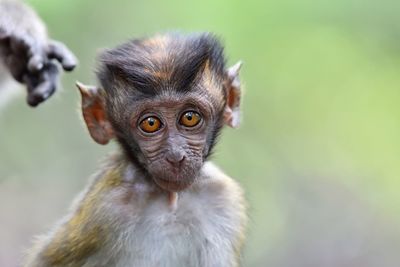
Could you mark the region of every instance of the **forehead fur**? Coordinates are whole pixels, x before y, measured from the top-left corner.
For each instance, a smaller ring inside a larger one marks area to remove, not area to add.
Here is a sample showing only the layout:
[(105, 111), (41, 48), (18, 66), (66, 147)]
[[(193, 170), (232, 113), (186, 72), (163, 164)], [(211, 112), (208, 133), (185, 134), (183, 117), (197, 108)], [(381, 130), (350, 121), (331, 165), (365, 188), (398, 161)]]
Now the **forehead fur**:
[(219, 83), (222, 84), (222, 80), (224, 76), (225, 62), (222, 45), (214, 35), (207, 33), (186, 35), (169, 33), (171, 34), (160, 35), (150, 38), (132, 40), (113, 49), (103, 52), (99, 57), (99, 66), (97, 74), (99, 80), (106, 93), (115, 94), (115, 90), (119, 90), (114, 85), (119, 85), (123, 88), (129, 90), (134, 90), (147, 95), (154, 95), (159, 93), (164, 90), (172, 90), (182, 92), (186, 92), (191, 90), (196, 82), (201, 79), (206, 86)]

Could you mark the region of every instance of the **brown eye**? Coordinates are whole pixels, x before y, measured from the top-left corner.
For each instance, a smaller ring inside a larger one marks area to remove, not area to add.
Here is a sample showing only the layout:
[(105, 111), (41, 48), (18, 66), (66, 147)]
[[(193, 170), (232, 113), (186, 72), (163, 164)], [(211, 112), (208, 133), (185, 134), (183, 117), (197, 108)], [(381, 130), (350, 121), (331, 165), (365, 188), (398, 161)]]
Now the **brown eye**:
[(180, 124), (187, 127), (193, 127), (197, 125), (201, 120), (201, 118), (200, 114), (194, 111), (188, 111), (181, 116), (180, 120)]
[(139, 125), (142, 130), (147, 133), (153, 133), (157, 131), (161, 128), (161, 122), (157, 117), (151, 116), (142, 120)]

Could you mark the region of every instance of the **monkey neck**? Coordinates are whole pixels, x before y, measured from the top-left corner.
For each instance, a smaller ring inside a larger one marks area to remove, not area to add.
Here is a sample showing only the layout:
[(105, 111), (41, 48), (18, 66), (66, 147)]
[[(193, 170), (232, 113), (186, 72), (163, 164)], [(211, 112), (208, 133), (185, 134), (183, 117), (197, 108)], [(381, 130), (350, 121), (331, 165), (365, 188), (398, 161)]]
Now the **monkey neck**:
[(148, 174), (146, 170), (139, 164), (134, 161), (128, 160), (121, 154), (119, 158), (125, 161), (125, 170), (123, 171), (122, 180), (126, 182), (134, 183), (138, 179), (143, 179), (142, 181), (147, 184), (151, 187), (155, 188), (156, 186), (157, 190), (164, 191), (167, 195), (167, 199), (168, 207), (172, 210), (170, 211), (175, 211), (178, 207), (178, 192), (167, 191), (158, 186), (152, 179)]
[(168, 203), (171, 210), (174, 211), (177, 209), (178, 203), (178, 193), (176, 192), (169, 192), (169, 201)]

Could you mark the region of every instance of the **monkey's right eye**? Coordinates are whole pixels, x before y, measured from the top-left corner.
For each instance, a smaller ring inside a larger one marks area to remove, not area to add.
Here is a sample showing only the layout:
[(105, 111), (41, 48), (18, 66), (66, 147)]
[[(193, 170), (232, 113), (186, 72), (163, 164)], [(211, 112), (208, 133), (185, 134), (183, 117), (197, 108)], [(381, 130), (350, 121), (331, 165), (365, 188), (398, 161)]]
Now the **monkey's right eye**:
[(152, 116), (149, 116), (142, 120), (139, 125), (140, 129), (147, 133), (153, 133), (159, 130), (160, 129), (162, 125), (160, 120), (156, 117)]

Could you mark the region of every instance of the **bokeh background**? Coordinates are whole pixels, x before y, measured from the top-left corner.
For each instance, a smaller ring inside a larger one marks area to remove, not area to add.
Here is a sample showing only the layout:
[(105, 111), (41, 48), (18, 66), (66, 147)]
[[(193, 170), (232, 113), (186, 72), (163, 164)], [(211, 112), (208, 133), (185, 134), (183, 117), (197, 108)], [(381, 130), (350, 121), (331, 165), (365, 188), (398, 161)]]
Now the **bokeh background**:
[(128, 39), (173, 29), (185, 31), (212, 31), (222, 36), (230, 64), (243, 59), (242, 79), (245, 85), (242, 127), (237, 130), (226, 129), (213, 159), (244, 186), (249, 203), (250, 223), (244, 257), (244, 266), (257, 267), (400, 267), (400, 1), (383, 0), (253, 1), (224, 0), (178, 1), (115, 0), (111, 1), (79, 0), (60, 1), (44, 0), (29, 0), (29, 4), (35, 8), (48, 26), (51, 36), (66, 43), (77, 55), (81, 64), (73, 73), (62, 76), (63, 88), (49, 101), (34, 110), (25, 105), (24, 90), (0, 108), (0, 266), (9, 267), (17, 266), (23, 251), (28, 247), (34, 235), (45, 231), (65, 213), (73, 197), (81, 190), (99, 162), (115, 145), (99, 146), (91, 140), (82, 122), (78, 107), (79, 98), (73, 82), (95, 83), (93, 72), (96, 54), (99, 49), (113, 46)]

